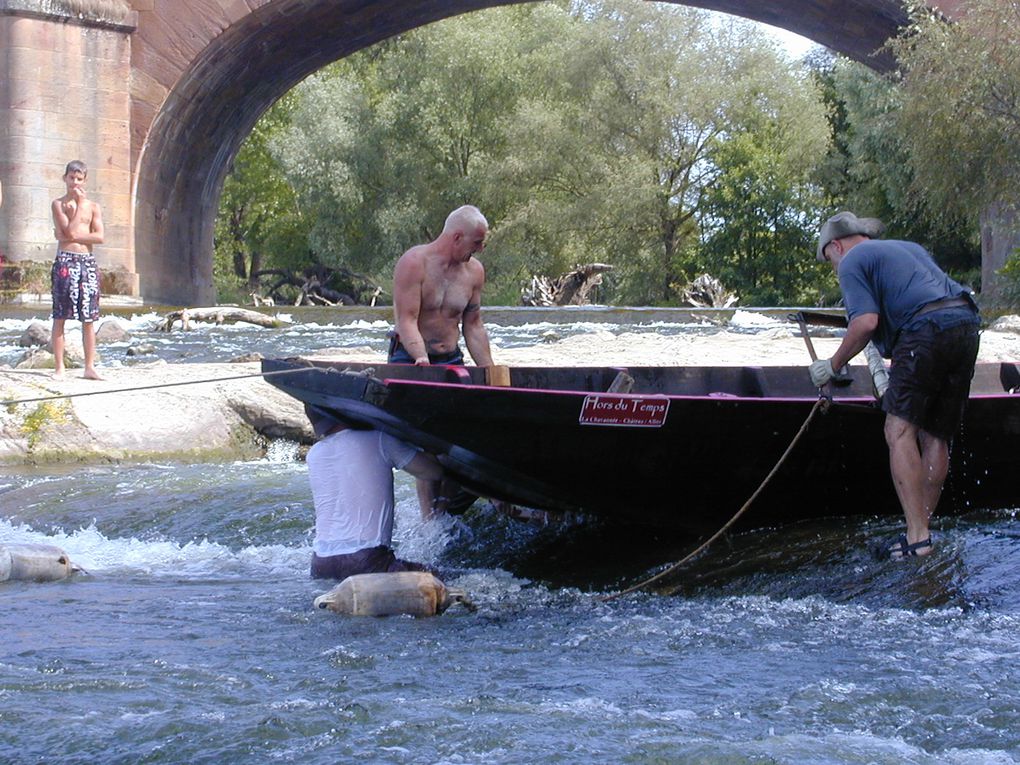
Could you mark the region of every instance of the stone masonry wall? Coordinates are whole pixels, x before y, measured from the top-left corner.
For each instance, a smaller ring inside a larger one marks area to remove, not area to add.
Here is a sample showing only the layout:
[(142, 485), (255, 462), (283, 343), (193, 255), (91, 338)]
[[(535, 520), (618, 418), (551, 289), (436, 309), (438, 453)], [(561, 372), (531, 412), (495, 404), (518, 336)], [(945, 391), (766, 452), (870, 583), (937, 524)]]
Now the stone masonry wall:
[(3, 205), (0, 209), (0, 246), (9, 261), (52, 261), (55, 245), (49, 202), (66, 191), (61, 178), (67, 161), (80, 158), (89, 166), (87, 193), (102, 206), (106, 243), (96, 247), (97, 262), (104, 271), (118, 272), (117, 285), (127, 294), (138, 294), (132, 225), (130, 146), (130, 28), (120, 25), (92, 24), (51, 11), (33, 10), (32, 6), (44, 7), (44, 1), (0, 1), (0, 180), (3, 184)]

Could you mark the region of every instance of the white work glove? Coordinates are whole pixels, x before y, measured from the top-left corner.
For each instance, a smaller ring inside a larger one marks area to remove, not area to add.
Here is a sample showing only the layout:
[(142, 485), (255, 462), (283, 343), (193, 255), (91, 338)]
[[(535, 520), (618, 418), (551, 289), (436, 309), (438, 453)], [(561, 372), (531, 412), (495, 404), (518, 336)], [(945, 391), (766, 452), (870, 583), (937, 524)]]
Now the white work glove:
[(820, 388), (833, 379), (836, 375), (829, 360), (827, 359), (818, 359), (809, 365), (809, 371), (812, 383), (816, 386)]

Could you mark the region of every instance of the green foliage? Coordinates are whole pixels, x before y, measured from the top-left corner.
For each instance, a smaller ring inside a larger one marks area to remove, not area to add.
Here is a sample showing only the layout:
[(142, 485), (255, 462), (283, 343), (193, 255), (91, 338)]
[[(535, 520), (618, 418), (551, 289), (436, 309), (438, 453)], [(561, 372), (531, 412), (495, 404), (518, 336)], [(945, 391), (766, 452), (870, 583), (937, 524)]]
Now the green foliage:
[(815, 62), (815, 75), (830, 109), (829, 117), (833, 138), (827, 159), (819, 168), (818, 178), (824, 194), (823, 208), (831, 213), (837, 209), (850, 209), (862, 215), (878, 217), (886, 224), (886, 237), (921, 242), (944, 268), (955, 271), (968, 271), (980, 264), (980, 243), (977, 236), (976, 219), (958, 206), (935, 204), (916, 181), (910, 134), (914, 128), (901, 120), (905, 93), (898, 83), (859, 64), (845, 60), (823, 59)]
[(813, 248), (817, 202), (815, 189), (804, 181), (804, 169), (791, 167), (784, 151), (787, 144), (777, 130), (741, 134), (719, 145), (712, 158), (722, 170), (719, 181), (707, 192), (707, 218), (716, 224), (706, 229), (706, 240), (695, 270), (712, 272), (726, 285), (740, 285), (743, 305), (812, 304), (819, 300), (817, 263), (807, 255)]
[[(563, 253), (559, 265), (570, 258), (611, 262), (617, 266), (606, 293), (625, 303), (662, 303), (677, 300), (676, 288), (703, 270), (719, 267), (698, 250), (702, 227), (725, 228), (730, 222), (711, 218), (705, 200), (726, 172), (716, 160), (715, 148), (750, 130), (775, 129), (785, 136), (784, 161), (793, 168), (795, 156), (808, 164), (819, 157), (825, 143), (824, 118), (816, 93), (755, 28), (735, 20), (720, 24), (701, 12), (639, 3), (616, 4), (612, 9), (594, 2), (584, 7), (587, 15), (581, 38), (554, 59), (553, 99), (530, 101), (515, 121), (520, 134), (540, 135), (549, 152), (536, 151), (523, 141), (514, 142), (524, 148), (508, 164), (519, 184), (538, 190), (549, 203), (529, 206), (514, 222), (546, 230)], [(726, 284), (741, 293), (747, 284)]]
[(1015, 310), (1020, 309), (1020, 248), (1008, 258), (1004, 266), (1000, 271), (1000, 275), (1003, 281), (1001, 298), (1003, 306)]
[(37, 446), (46, 430), (67, 423), (70, 419), (70, 406), (66, 400), (57, 402), (47, 401), (39, 404), (25, 416), (21, 426), (21, 433), (27, 437), (29, 449), (33, 449)]
[[(750, 264), (763, 250), (743, 249), (744, 268), (731, 268), (732, 288), (779, 296), (786, 289), (802, 290), (810, 274), (798, 263), (792, 275), (762, 276), (801, 257), (812, 225), (804, 182), (825, 147), (825, 120), (815, 87), (753, 26), (735, 19), (724, 23), (693, 9), (628, 1), (619, 3), (532, 4), (468, 14), (402, 35), (328, 67), (298, 87), (288, 126), (269, 137), (270, 151), (294, 189), (308, 225), (308, 244), (318, 262), (370, 273), (383, 282), (400, 252), (437, 234), (449, 210), (468, 201), (484, 210), (494, 229), (485, 257), (491, 295), (514, 299), (532, 273), (556, 276), (582, 262), (607, 262), (616, 266), (602, 293), (624, 304), (676, 301), (676, 285), (704, 270), (728, 267), (724, 247), (744, 233), (770, 243), (771, 264)], [(744, 143), (742, 165), (770, 179), (772, 199), (769, 215), (738, 215), (740, 178), (730, 183), (730, 207), (723, 211), (721, 197), (708, 207), (709, 190), (723, 179), (732, 156), (721, 150), (728, 141), (767, 130), (770, 139)], [(713, 236), (713, 249), (702, 253), (703, 232)]]
[(269, 109), (257, 123), (235, 158), (222, 190), (214, 238), (214, 280), (220, 300), (226, 302), (246, 302), (247, 294), (257, 285), (253, 273), (266, 268), (301, 268), (308, 263), (308, 223), (297, 206), (295, 194), (268, 149), (270, 138), (288, 125), (295, 101), (294, 94), (288, 94)]
[(909, 150), (916, 185), (933, 204), (949, 208), (961, 208), (974, 217), (993, 203), (1020, 204), (1020, 0), (968, 0), (959, 19), (950, 25), (922, 5), (914, 8), (911, 28), (894, 43), (894, 50), (903, 67), (903, 104), (900, 132)]
[[(300, 194), (301, 203), (313, 223), (309, 242), (319, 262), (371, 273), (386, 282), (396, 258), (410, 246), (436, 237), (449, 210), (468, 202), (480, 205), (494, 225), (505, 218), (509, 207), (520, 200), (501, 181), (510, 125), (529, 76), (528, 49), (541, 43), (565, 16), (556, 6), (531, 6), (471, 14), (403, 35), (333, 65), (305, 82), (298, 90), (300, 101), (290, 128), (273, 142), (273, 150)], [(489, 282), (519, 271), (519, 263), (490, 259)], [(493, 249), (497, 249), (498, 227), (494, 226)]]

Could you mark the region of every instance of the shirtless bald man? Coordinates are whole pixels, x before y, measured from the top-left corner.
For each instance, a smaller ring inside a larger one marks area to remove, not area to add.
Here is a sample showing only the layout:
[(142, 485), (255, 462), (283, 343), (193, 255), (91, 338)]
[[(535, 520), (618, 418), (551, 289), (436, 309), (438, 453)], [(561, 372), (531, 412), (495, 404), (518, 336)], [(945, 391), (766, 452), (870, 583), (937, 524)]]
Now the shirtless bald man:
[(484, 267), (474, 255), (484, 250), (489, 225), (477, 207), (466, 205), (455, 209), (447, 218), (441, 234), (431, 243), (414, 246), (402, 255), (395, 266), (393, 287), (396, 334), (391, 343), (388, 359), (391, 363), (436, 364), (464, 364), (459, 343), (461, 332), (473, 361), (480, 367), (493, 365), (489, 339), (481, 317), (481, 294), (485, 279)]
[[(391, 339), (388, 356), (388, 363), (464, 365), (464, 358), (459, 343), (462, 331), (470, 355), (477, 366), (485, 367), (493, 365), (488, 335), (481, 318), (481, 295), (485, 279), (484, 267), (474, 255), (484, 250), (489, 224), (477, 207), (466, 205), (455, 209), (447, 218), (441, 234), (431, 243), (414, 246), (402, 255), (395, 266), (393, 291), (396, 330)], [(422, 517), (426, 520), (444, 512), (446, 499), (443, 495), (452, 496), (457, 489), (452, 483), (441, 488), (439, 482), (418, 478), (417, 491)]]

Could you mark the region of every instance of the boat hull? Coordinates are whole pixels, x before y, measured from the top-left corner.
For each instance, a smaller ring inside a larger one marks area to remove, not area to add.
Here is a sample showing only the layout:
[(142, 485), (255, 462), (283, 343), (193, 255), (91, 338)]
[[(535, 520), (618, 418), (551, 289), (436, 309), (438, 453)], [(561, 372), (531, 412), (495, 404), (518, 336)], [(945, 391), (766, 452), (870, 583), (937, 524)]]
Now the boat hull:
[[(625, 371), (636, 381), (631, 393), (606, 393), (620, 368), (512, 369), (510, 386), (487, 386), (483, 369), (352, 364), (324, 365), (292, 360), (266, 360), (263, 369), (268, 381), (300, 400), (360, 424), (378, 428), (437, 454), (448, 470), (480, 495), (546, 510), (594, 515), (623, 522), (673, 527), (698, 532), (715, 528), (736, 512), (782, 462), (755, 501), (747, 523), (758, 527), (822, 516), (901, 512), (890, 480), (882, 414), (870, 393), (870, 380), (859, 371), (850, 386), (834, 391), (834, 404), (817, 414), (784, 460), (783, 456), (819, 400), (803, 368), (632, 368)], [(1020, 395), (992, 391), (974, 394), (954, 449), (953, 463), (940, 511), (1016, 507), (1020, 502), (1010, 478), (1020, 451)], [(998, 384), (992, 369), (978, 376), (986, 388)]]

